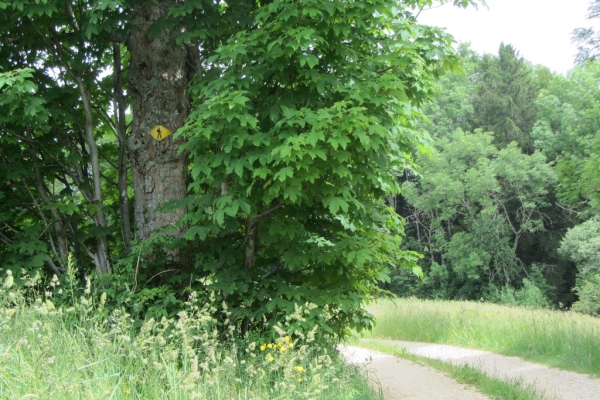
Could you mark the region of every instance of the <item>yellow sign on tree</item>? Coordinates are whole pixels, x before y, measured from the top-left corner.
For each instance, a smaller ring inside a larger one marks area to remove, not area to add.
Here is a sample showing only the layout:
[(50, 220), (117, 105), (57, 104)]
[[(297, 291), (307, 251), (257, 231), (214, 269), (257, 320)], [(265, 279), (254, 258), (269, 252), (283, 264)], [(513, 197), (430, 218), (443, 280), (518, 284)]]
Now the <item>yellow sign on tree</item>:
[(160, 141), (164, 139), (172, 133), (172, 132), (163, 126), (159, 125), (157, 125), (150, 131), (150, 135), (157, 140)]

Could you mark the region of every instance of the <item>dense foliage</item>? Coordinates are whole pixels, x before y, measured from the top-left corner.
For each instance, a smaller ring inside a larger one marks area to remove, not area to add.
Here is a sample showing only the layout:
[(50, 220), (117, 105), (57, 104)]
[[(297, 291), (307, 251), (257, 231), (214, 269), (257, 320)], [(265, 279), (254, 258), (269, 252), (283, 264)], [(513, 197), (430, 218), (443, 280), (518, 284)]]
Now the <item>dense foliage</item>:
[[(420, 25), (414, 16), (432, 1), (299, 1), (165, 2), (160, 5), (124, 1), (65, 3), (46, 1), (1, 3), (4, 30), (0, 50), (0, 156), (0, 202), (0, 263), (2, 270), (48, 278), (66, 273), (69, 255), (74, 256), (78, 279), (96, 273), (110, 305), (125, 307), (140, 318), (176, 315), (192, 291), (230, 313), (229, 321), (242, 332), (281, 324), (301, 306), (308, 311), (289, 330), (305, 331), (318, 324), (324, 333), (342, 334), (347, 327), (362, 329), (373, 321), (361, 305), (382, 286), (402, 295), (447, 298), (485, 299), (514, 304), (571, 306), (593, 314), (597, 312), (596, 228), (600, 199), (598, 113), (600, 66), (589, 60), (565, 77), (525, 61), (513, 46), (501, 44), (498, 55), (477, 55), (464, 45), (453, 51), (451, 38), (439, 29)], [(145, 132), (163, 113), (176, 116), (174, 134), (157, 143)], [(475, 3), (455, 0), (453, 4), (464, 7)]]
[(403, 194), (409, 211), (407, 218), (412, 230), (412, 244), (425, 254), (424, 260), (429, 264), (429, 273), (420, 284), (446, 298), (478, 298), (487, 296), (497, 284), (511, 285), (523, 275), (523, 264), (516, 253), (524, 236), (543, 230), (545, 214), (541, 211), (548, 203), (548, 188), (555, 180), (554, 172), (541, 153), (530, 155), (523, 154), (514, 143), (499, 151), (492, 143), (494, 135), (477, 131), (473, 134), (466, 134), (458, 130), (437, 142), (435, 155), (431, 158), (421, 157), (418, 161), (422, 167), (422, 178), (417, 182), (411, 180), (404, 183)]
[[(377, 283), (388, 279), (390, 267), (418, 271), (415, 252), (402, 250), (403, 220), (386, 205), (385, 198), (399, 193), (398, 175), (412, 167), (412, 151), (428, 145), (417, 122), (422, 116), (419, 107), (433, 95), (435, 79), (459, 65), (449, 36), (437, 28), (420, 25), (414, 16), (432, 0), (350, 2), (317, 0), (144, 2), (126, 0), (62, 2), (49, 0), (0, 3), (4, 30), (0, 44), (0, 102), (5, 110), (0, 117), (0, 200), (0, 269), (45, 278), (66, 273), (68, 256), (73, 254), (78, 280), (95, 273), (109, 305), (126, 307), (137, 318), (172, 316), (182, 308), (191, 290), (230, 314), (229, 322), (243, 332), (282, 324), (302, 306), (307, 312), (289, 331), (306, 331), (318, 323), (323, 334), (342, 333), (347, 327), (364, 328), (373, 320), (362, 308), (363, 301), (378, 291)], [(156, 123), (178, 131), (158, 142), (147, 134)], [(453, 0), (456, 6), (474, 5), (472, 0)]]
[[(197, 260), (212, 281), (208, 287), (219, 290), (226, 298), (241, 307), (240, 316), (255, 322), (262, 314), (287, 315), (296, 304), (310, 301), (336, 315), (331, 321), (318, 320), (324, 330), (345, 326), (361, 327), (367, 321), (358, 310), (362, 301), (378, 280), (386, 279), (388, 265), (402, 266), (415, 257), (400, 250), (400, 221), (382, 202), (386, 194), (398, 192), (396, 176), (406, 166), (411, 140), (407, 135), (419, 114), (406, 100), (416, 106), (431, 92), (427, 76), (454, 60), (430, 51), (447, 51), (431, 31), (431, 50), (404, 48), (402, 44), (420, 38), (409, 15), (402, 18), (382, 3), (323, 3), (309, 0), (300, 6), (275, 2), (256, 14), (260, 29), (242, 32), (219, 49), (213, 59), (216, 72), (209, 71), (203, 83), (195, 87), (199, 92), (198, 106), (189, 118), (189, 126), (182, 133), (189, 139), (184, 149), (190, 152), (194, 195), (190, 199), (188, 239), (197, 238), (200, 251)], [(351, 30), (345, 29), (358, 19), (364, 22)]]

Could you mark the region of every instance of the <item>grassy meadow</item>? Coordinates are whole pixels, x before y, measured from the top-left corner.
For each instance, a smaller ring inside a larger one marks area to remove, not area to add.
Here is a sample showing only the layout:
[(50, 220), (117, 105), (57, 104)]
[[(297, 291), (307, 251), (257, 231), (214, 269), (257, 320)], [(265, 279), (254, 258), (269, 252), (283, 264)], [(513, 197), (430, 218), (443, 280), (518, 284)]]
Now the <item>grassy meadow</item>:
[(366, 307), (376, 318), (376, 325), (372, 332), (365, 333), (365, 338), (374, 339), (388, 339), (448, 344), (486, 350), (505, 355), (521, 357), (528, 360), (564, 369), (600, 376), (600, 319), (573, 312), (503, 306), (495, 304), (460, 301), (443, 301), (409, 299), (380, 300)]
[(314, 331), (291, 338), (283, 331), (278, 331), (278, 339), (266, 341), (257, 336), (239, 339), (232, 328), (228, 334), (215, 330), (214, 310), (207, 306), (189, 304), (188, 310), (171, 319), (135, 321), (123, 311), (104, 309), (103, 298), (96, 302), (88, 290), (69, 307), (57, 307), (49, 293), (41, 294), (25, 303), (22, 291), (11, 287), (12, 281), (0, 282), (0, 399), (225, 399), (229, 400), (298, 399), (373, 400), (381, 398), (368, 384), (357, 368), (346, 366), (330, 344), (320, 343), (314, 339)]

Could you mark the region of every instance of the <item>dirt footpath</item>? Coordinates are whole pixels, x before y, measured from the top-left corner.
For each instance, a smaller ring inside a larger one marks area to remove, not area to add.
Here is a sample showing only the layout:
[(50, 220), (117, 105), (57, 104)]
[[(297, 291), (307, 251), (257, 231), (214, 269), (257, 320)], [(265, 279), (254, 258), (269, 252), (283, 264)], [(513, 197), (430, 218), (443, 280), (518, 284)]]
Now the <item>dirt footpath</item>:
[(338, 349), (348, 363), (361, 365), (366, 368), (370, 380), (374, 381), (374, 387), (378, 389), (377, 381), (381, 386), (385, 400), (430, 400), (435, 399), (446, 400), (486, 400), (490, 398), (466, 386), (458, 383), (444, 374), (429, 367), (419, 365), (409, 361), (359, 347), (339, 345)]
[(600, 399), (600, 379), (586, 375), (545, 366), (526, 361), (520, 358), (497, 355), (489, 352), (444, 345), (413, 342), (376, 340), (380, 343), (406, 348), (408, 352), (417, 355), (449, 362), (456, 365), (463, 365), (467, 364), (479, 370), (487, 375), (507, 381), (521, 380), (525, 385), (531, 385), (548, 398), (571, 400), (581, 400)]

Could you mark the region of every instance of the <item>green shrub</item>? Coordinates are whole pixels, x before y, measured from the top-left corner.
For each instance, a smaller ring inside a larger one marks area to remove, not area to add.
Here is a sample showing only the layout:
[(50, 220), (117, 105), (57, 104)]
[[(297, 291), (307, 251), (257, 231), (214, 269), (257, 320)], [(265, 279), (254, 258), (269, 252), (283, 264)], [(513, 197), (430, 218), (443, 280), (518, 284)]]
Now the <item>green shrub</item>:
[(576, 288), (575, 290), (579, 297), (579, 301), (573, 304), (572, 310), (600, 317), (600, 275), (595, 275), (582, 281), (581, 285)]
[(507, 286), (503, 287), (494, 300), (501, 304), (513, 306), (521, 306), (535, 308), (542, 308), (549, 307), (550, 303), (548, 299), (544, 294), (540, 288), (539, 288), (528, 279), (523, 279), (523, 287), (519, 289), (515, 289)]

